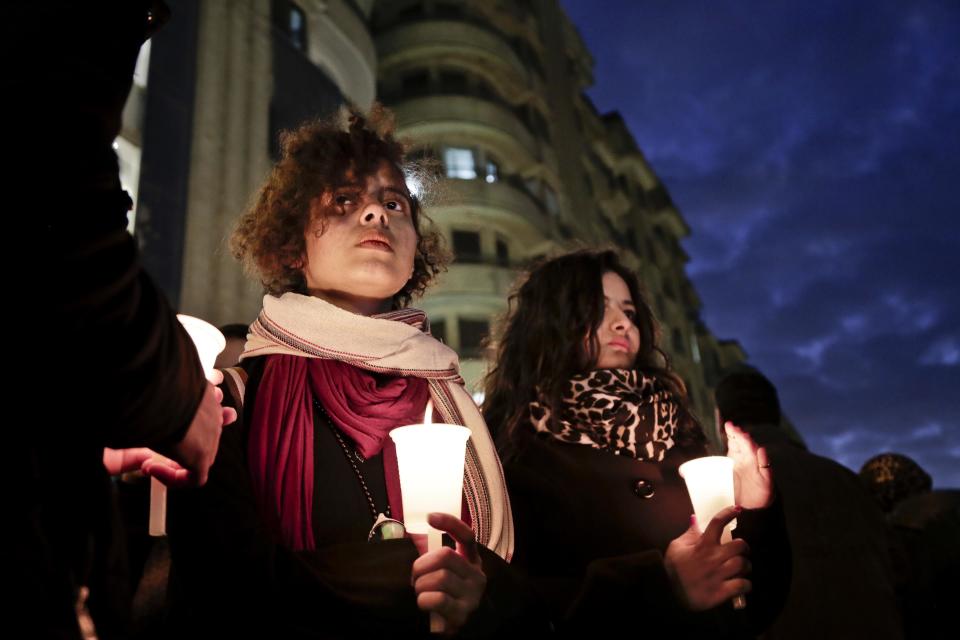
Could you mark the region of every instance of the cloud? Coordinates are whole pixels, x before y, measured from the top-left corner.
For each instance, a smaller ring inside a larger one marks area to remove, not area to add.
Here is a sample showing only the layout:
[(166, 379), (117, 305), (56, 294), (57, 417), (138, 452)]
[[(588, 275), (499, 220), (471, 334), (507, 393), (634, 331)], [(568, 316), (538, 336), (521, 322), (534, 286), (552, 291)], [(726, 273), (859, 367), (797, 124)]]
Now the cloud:
[(956, 276), (960, 271), (960, 242), (956, 190), (960, 161), (954, 141), (960, 138), (960, 9), (949, 0), (817, 2), (618, 3), (599, 15), (591, 3), (564, 0), (595, 58), (597, 85), (590, 95), (601, 110), (619, 109), (693, 230), (684, 245), (692, 259), (688, 270), (703, 301), (703, 318), (718, 337), (739, 339), (754, 362), (779, 386), (784, 407), (814, 449), (854, 467), (881, 450), (901, 450), (931, 470), (938, 484), (960, 485), (960, 407), (955, 389), (960, 388), (960, 348), (955, 328), (960, 326)]

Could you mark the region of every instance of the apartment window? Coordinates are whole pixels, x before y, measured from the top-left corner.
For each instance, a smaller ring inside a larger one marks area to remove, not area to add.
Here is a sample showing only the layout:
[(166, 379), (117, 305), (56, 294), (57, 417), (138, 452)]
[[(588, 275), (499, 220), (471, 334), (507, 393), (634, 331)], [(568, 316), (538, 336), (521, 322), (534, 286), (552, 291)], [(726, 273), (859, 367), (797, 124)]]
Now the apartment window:
[(275, 0), (274, 7), (274, 18), (276, 26), (284, 33), (292, 46), (303, 53), (307, 48), (306, 17), (304, 11), (298, 6), (288, 0)]
[(457, 71), (441, 71), (439, 74), (439, 86), (440, 92), (446, 94), (465, 95), (469, 93), (468, 88), (468, 80), (466, 75)]
[(483, 342), (489, 331), (489, 322), (485, 320), (464, 319), (462, 318), (458, 320), (458, 325), (460, 336), (460, 356), (466, 358), (478, 358), (482, 356), (482, 348)]
[(447, 341), (446, 323), (445, 319), (435, 319), (437, 320), (430, 319), (430, 331), (432, 336), (441, 342), (446, 343)]
[(474, 231), (454, 230), (452, 233), (452, 237), (454, 252), (457, 262), (464, 263), (476, 263), (482, 261), (480, 234)]
[(679, 328), (674, 328), (672, 331), (672, 338), (673, 346), (675, 353), (682, 354), (686, 354), (685, 342), (682, 333)]
[(438, 3), (434, 5), (433, 13), (433, 17), (437, 19), (460, 19), (463, 15), (463, 9), (460, 5), (447, 3)]
[(401, 85), (404, 94), (419, 95), (428, 92), (430, 83), (430, 78), (428, 70), (421, 70), (406, 75), (402, 78)]
[(662, 288), (665, 295), (672, 300), (676, 300), (677, 298), (673, 285), (669, 279), (664, 278), (662, 284)]
[(447, 177), (463, 179), (475, 179), (477, 175), (474, 157), (472, 150), (464, 148), (459, 148), (449, 147), (444, 150), (444, 162)]
[(504, 266), (509, 266), (509, 248), (506, 239), (497, 236), (496, 241), (496, 252), (497, 264)]
[(695, 334), (691, 339), (691, 353), (694, 363), (701, 363), (701, 353), (699, 347), (699, 343), (698, 339)]
[(560, 211), (559, 204), (556, 193), (549, 185), (543, 184), (544, 199), (544, 203), (548, 212), (554, 216), (559, 216)]
[(500, 173), (499, 165), (492, 159), (488, 158), (486, 162), (485, 181), (488, 183), (498, 182)]

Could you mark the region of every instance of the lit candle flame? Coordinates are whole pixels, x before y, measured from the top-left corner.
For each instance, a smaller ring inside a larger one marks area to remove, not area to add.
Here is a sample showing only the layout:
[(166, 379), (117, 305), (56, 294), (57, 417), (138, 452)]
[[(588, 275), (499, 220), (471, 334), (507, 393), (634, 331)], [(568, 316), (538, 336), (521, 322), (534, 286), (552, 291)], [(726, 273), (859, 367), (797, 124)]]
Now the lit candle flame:
[(433, 408), (432, 399), (428, 399), (428, 403), (427, 403), (425, 412), (423, 424), (428, 425), (432, 424), (432, 414)]

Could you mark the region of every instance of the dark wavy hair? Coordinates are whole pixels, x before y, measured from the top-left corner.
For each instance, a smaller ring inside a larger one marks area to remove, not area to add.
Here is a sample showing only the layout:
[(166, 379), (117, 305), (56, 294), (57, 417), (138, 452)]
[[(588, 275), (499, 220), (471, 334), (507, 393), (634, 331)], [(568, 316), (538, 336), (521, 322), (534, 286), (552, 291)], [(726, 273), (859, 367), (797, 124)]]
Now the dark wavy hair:
[(517, 430), (527, 423), (529, 403), (542, 394), (555, 420), (558, 415), (566, 383), (574, 375), (589, 371), (597, 361), (600, 347), (596, 333), (602, 322), (605, 308), (602, 281), (604, 273), (613, 272), (624, 279), (636, 307), (636, 322), (640, 335), (640, 346), (634, 366), (638, 371), (661, 380), (679, 401), (681, 408), (677, 442), (682, 445), (703, 444), (707, 441), (689, 406), (684, 383), (670, 368), (668, 356), (658, 346), (659, 326), (644, 296), (637, 275), (621, 263), (617, 254), (610, 250), (580, 250), (546, 260), (534, 266), (510, 295), (508, 310), (497, 331), (495, 364), (486, 377), (483, 411), (486, 422), (496, 436), (498, 445), (504, 457), (517, 453)]
[[(300, 264), (305, 251), (304, 233), (311, 221), (311, 202), (316, 198), (343, 185), (350, 175), (360, 177), (374, 174), (383, 161), (391, 163), (403, 175), (422, 173), (419, 164), (405, 162), (405, 146), (393, 136), (394, 125), (392, 113), (376, 104), (366, 118), (355, 109), (349, 109), (346, 126), (341, 115), (325, 120), (308, 122), (294, 130), (281, 133), (281, 155), (259, 192), (253, 205), (240, 219), (230, 241), (231, 251), (248, 273), (260, 280), (267, 293), (278, 296), (286, 292), (308, 293)], [(427, 217), (422, 211), (420, 198), (411, 196), (411, 215), (418, 239), (412, 276), (393, 297), (393, 308), (407, 307), (413, 297), (421, 295), (436, 276), (446, 268), (449, 258), (440, 233), (422, 223)]]

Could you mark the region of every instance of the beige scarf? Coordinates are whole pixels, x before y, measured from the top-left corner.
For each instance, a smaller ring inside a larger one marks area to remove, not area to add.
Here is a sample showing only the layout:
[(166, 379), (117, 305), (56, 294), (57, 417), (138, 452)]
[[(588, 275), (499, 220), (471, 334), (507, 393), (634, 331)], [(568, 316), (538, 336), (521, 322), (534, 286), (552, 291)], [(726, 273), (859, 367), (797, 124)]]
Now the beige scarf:
[(511, 557), (514, 547), (512, 514), (501, 465), (487, 427), (474, 401), (463, 385), (456, 353), (426, 333), (426, 316), (420, 310), (406, 309), (368, 317), (346, 311), (321, 299), (294, 293), (285, 293), (280, 297), (264, 296), (262, 312), (252, 326), (241, 359), (274, 354), (281, 354), (338, 360), (366, 370), (400, 376), (416, 376), (427, 380), (435, 408), (445, 422), (467, 426), (472, 431), (467, 446), (464, 476), (464, 493), (477, 541), (507, 560)]

